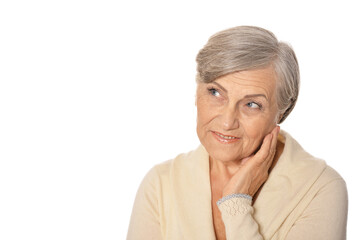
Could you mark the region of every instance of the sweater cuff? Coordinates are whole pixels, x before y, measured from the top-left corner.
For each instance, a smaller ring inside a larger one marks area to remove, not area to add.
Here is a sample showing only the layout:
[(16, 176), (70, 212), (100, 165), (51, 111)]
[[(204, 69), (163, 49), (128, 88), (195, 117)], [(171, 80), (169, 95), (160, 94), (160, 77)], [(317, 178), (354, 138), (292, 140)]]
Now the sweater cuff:
[(218, 207), (222, 214), (230, 215), (231, 216), (244, 215), (248, 213), (253, 213), (253, 209), (251, 205), (252, 204), (252, 200), (248, 198), (242, 197), (232, 197), (225, 200), (221, 199), (222, 201), (218, 204), (217, 202)]

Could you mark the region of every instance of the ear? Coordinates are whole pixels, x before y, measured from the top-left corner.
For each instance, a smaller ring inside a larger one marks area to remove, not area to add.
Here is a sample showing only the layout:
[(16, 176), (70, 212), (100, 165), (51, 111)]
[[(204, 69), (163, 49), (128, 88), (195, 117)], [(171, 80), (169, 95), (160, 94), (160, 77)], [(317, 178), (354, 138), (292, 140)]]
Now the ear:
[(280, 124), (280, 122), (283, 118), (284, 113), (283, 113), (279, 115), (277, 122), (277, 124)]
[(276, 120), (276, 125), (279, 125), (281, 121), (283, 118), (285, 112), (283, 111), (278, 111), (278, 113), (275, 120)]

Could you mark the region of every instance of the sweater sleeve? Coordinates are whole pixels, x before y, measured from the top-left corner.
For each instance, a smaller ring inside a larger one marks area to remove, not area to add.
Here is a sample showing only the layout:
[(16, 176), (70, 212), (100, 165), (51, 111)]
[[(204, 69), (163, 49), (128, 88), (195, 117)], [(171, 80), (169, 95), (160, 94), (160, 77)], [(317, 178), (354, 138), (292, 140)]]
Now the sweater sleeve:
[(231, 198), (224, 201), (220, 204), (218, 206), (222, 215), (222, 219), (224, 223), (226, 231), (226, 236), (227, 240), (263, 240), (263, 238), (259, 232), (258, 225), (253, 216), (254, 209), (251, 205), (251, 200), (245, 198), (239, 197)]
[[(302, 240), (306, 239), (311, 240), (342, 240), (346, 239), (346, 230), (348, 203), (346, 185), (342, 178), (332, 181), (321, 189), (306, 209), (290, 229), (285, 239), (288, 240)], [(223, 221), (225, 225), (227, 240), (261, 240), (265, 238), (259, 233), (258, 223), (254, 220), (253, 215), (254, 210), (249, 199), (241, 198), (230, 198), (222, 203), (218, 206), (221, 212)]]
[(159, 178), (157, 172), (155, 168), (152, 168), (144, 178), (138, 190), (135, 200), (128, 230), (127, 240), (141, 240), (148, 239), (161, 240), (162, 238), (159, 217), (159, 213), (157, 193), (159, 182)]

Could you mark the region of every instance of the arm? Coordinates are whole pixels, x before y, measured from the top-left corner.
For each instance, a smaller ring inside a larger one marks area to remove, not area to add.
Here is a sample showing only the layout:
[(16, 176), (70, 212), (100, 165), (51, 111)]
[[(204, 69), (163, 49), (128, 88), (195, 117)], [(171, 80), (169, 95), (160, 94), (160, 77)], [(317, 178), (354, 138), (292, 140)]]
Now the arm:
[[(225, 226), (227, 240), (261, 240), (265, 238), (259, 233), (258, 224), (253, 217), (254, 210), (252, 206), (252, 198), (267, 179), (268, 177), (268, 173), (275, 155), (277, 142), (277, 136), (279, 132), (279, 127), (275, 127), (271, 133), (266, 136), (260, 149), (255, 155), (241, 160), (241, 164), (238, 171), (235, 173), (223, 189), (223, 196), (221, 203), (217, 203), (219, 209), (222, 215), (222, 219)], [(236, 197), (230, 198), (224, 201), (222, 200), (233, 194), (239, 194), (248, 195), (249, 199), (242, 197)]]
[(298, 220), (294, 224), (287, 236), (285, 240), (299, 240), (303, 239), (316, 240), (346, 240), (347, 213), (348, 209), (348, 201), (346, 183), (341, 179), (337, 179), (332, 181), (322, 188), (312, 201)]
[[(287, 235), (285, 240), (345, 240), (346, 236), (347, 214), (348, 206), (347, 189), (344, 181), (340, 178), (332, 181), (323, 187), (314, 198), (306, 209), (294, 224)], [(263, 236), (259, 232), (258, 225), (253, 216), (253, 208), (251, 205), (251, 200), (240, 197), (235, 197), (222, 202), (219, 206), (226, 229), (227, 240), (264, 240)]]
[(158, 176), (154, 167), (148, 173), (143, 180), (138, 190), (134, 204), (129, 226), (128, 231), (127, 240), (138, 240), (151, 239), (158, 240), (162, 239), (159, 220), (159, 214), (157, 196), (157, 185), (159, 182)]
[(226, 234), (227, 240), (264, 240), (263, 236), (259, 233), (258, 224), (253, 218), (253, 207), (251, 206), (252, 200), (241, 197), (235, 197), (224, 201), (218, 205), (222, 215), (222, 219), (225, 225), (226, 230)]

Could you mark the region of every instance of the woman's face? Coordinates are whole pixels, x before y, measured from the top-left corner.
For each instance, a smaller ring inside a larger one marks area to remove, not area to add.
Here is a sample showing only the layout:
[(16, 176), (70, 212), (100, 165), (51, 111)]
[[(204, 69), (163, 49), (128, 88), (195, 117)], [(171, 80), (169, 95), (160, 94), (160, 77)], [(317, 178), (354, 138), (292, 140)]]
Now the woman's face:
[(221, 77), (210, 83), (199, 83), (197, 87), (196, 105), (197, 107), (197, 134), (202, 144), (208, 152), (211, 158), (225, 162), (237, 160), (250, 156), (257, 151), (266, 135), (271, 132), (276, 125), (278, 117), (278, 111), (276, 99), (276, 77), (272, 67), (262, 69), (236, 72)]

